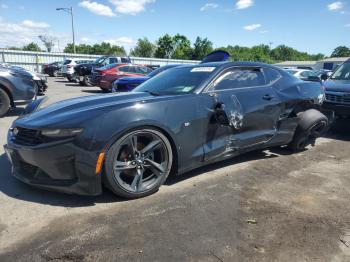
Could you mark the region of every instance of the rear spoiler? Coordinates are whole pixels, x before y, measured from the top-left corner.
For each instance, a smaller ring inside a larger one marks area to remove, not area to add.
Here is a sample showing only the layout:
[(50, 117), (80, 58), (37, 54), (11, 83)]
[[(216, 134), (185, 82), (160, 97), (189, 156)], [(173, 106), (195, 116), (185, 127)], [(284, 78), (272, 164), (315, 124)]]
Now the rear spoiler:
[(201, 64), (205, 63), (214, 62), (224, 62), (229, 60), (230, 56), (231, 55), (227, 52), (223, 50), (217, 50), (212, 52), (202, 59)]

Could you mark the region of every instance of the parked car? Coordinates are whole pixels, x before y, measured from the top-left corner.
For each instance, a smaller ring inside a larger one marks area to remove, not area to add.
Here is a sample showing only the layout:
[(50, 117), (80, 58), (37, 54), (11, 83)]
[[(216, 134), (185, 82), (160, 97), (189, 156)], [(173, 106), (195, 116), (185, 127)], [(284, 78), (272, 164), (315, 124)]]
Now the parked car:
[(8, 112), (10, 108), (20, 104), (25, 104), (30, 102), (36, 98), (36, 92), (37, 90), (36, 81), (32, 74), (24, 70), (13, 69), (4, 67), (0, 67), (0, 117), (4, 116)]
[(76, 75), (74, 69), (75, 66), (81, 64), (86, 64), (91, 63), (95, 60), (89, 59), (66, 59), (63, 63), (63, 64), (61, 68), (61, 74), (69, 80), (67, 81), (74, 82), (76, 79)]
[(112, 92), (127, 92), (132, 90), (139, 85), (144, 82), (164, 71), (181, 65), (177, 64), (172, 64), (170, 65), (166, 65), (158, 68), (154, 70), (148, 74), (144, 76), (127, 77), (123, 77), (118, 79), (113, 82), (112, 87)]
[(62, 67), (63, 63), (63, 61), (57, 61), (59, 62), (55, 62), (48, 64), (44, 64), (43, 67), (43, 74), (46, 74), (52, 77), (57, 77)]
[[(332, 75), (333, 71), (324, 69), (320, 69), (320, 70), (315, 71), (316, 74), (319, 78), (325, 81), (326, 80)], [(322, 79), (322, 78), (326, 77), (326, 79)]]
[(20, 74), (23, 71), (25, 75), (29, 74), (32, 76), (36, 90), (36, 94), (39, 95), (43, 95), (45, 91), (46, 91), (48, 87), (47, 83), (47, 79), (45, 75), (28, 70), (22, 67), (21, 67), (6, 63), (1, 63), (0, 66), (0, 68), (9, 69), (11, 69), (12, 72), (16, 72)]
[(129, 57), (125, 57), (107, 56), (103, 56), (98, 58), (92, 63), (84, 64), (77, 65), (74, 69), (78, 79), (80, 85), (86, 86), (90, 84), (88, 80), (89, 76), (92, 74), (92, 70), (96, 68), (100, 68), (106, 66), (110, 64), (127, 64), (131, 63), (131, 61)]
[(119, 196), (127, 198), (138, 198), (154, 193), (166, 180), (169, 174), (180, 174), (201, 166), (233, 157), (251, 151), (276, 146), (288, 145), (295, 151), (304, 150), (305, 146), (314, 142), (327, 126), (328, 120), (318, 109), (324, 98), (324, 91), (319, 82), (304, 82), (292, 76), (283, 70), (267, 64), (248, 62), (238, 62), (216, 63), (209, 62), (196, 65), (190, 65), (172, 68), (145, 82), (131, 92), (81, 97), (64, 101), (40, 109), (40, 100), (33, 103), (31, 113), (15, 121), (9, 131), (7, 144), (5, 150), (12, 162), (14, 176), (28, 184), (42, 188), (64, 192), (88, 195), (99, 195), (102, 191), (102, 183)]
[(333, 110), (337, 116), (346, 117), (350, 117), (350, 59), (339, 66), (329, 78), (327, 74), (324, 74), (322, 77), (324, 80), (328, 78), (324, 83), (325, 88), (326, 98), (325, 102), (323, 106), (326, 109)]
[(89, 77), (89, 82), (101, 88), (105, 92), (110, 92), (112, 89), (112, 85), (114, 81), (122, 77), (131, 77), (129, 76), (137, 77), (144, 76), (152, 72), (152, 69), (145, 66), (136, 65), (128, 64), (112, 64), (99, 68), (94, 69), (90, 78)]
[(287, 72), (304, 81), (321, 81), (321, 79), (317, 74), (315, 71), (306, 69), (300, 69), (294, 68), (296, 69), (286, 69)]

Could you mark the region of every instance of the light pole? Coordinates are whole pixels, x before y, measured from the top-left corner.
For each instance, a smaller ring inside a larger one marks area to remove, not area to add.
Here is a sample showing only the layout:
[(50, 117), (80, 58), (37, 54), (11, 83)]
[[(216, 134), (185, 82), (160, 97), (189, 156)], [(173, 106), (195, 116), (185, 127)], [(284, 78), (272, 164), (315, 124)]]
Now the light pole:
[(73, 45), (73, 50), (75, 54), (76, 52), (75, 41), (74, 24), (74, 20), (73, 7), (69, 7), (71, 8), (56, 8), (57, 11), (60, 11), (61, 10), (70, 14), (71, 16), (71, 23), (72, 29)]

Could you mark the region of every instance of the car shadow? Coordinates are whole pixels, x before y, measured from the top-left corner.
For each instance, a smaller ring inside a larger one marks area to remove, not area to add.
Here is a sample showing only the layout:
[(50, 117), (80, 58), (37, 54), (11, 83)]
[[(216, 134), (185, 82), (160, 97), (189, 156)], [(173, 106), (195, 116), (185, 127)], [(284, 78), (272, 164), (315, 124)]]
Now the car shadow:
[(80, 90), (85, 93), (100, 94), (107, 94), (101, 90), (91, 89), (92, 90), (86, 89), (82, 89), (84, 90)]
[[(201, 167), (195, 169), (184, 174), (178, 175), (169, 176), (164, 185), (170, 186), (182, 181), (192, 178), (196, 176), (222, 168), (232, 165), (235, 165), (240, 163), (244, 163), (256, 160), (264, 159), (275, 158), (279, 156), (279, 154), (270, 150), (263, 151), (252, 151), (229, 159), (214, 163)], [(283, 148), (279, 151), (289, 151)]]
[(4, 117), (4, 118), (9, 117), (20, 116), (22, 113), (23, 115), (23, 113), (25, 109), (25, 107), (14, 107), (16, 108), (11, 108)]
[(348, 118), (339, 118), (333, 124), (330, 129), (325, 136), (327, 138), (333, 139), (335, 140), (350, 141), (350, 119)]
[(97, 203), (106, 203), (126, 201), (124, 199), (118, 198), (108, 190), (103, 190), (105, 191), (102, 195), (98, 196), (86, 196), (70, 195), (62, 193), (48, 191), (30, 186), (18, 180), (12, 176), (11, 171), (11, 164), (4, 153), (0, 157), (0, 165), (1, 169), (0, 176), (0, 192), (12, 198), (32, 202), (39, 203), (47, 205), (68, 207), (72, 208), (76, 207), (80, 207), (93, 206)]

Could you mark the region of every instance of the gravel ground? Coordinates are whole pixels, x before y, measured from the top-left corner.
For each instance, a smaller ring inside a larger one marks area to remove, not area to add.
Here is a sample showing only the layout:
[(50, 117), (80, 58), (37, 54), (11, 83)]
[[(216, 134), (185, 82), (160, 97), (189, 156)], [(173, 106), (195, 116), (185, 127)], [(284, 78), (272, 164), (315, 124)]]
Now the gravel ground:
[[(350, 261), (350, 207), (348, 203), (350, 196), (350, 134), (350, 124), (341, 120), (327, 136), (318, 140), (316, 146), (296, 155), (279, 148), (262, 152), (255, 152), (196, 170), (179, 177), (172, 178), (154, 195), (139, 200), (125, 201), (117, 198), (107, 191), (99, 197), (83, 197), (49, 192), (27, 186), (11, 177), (11, 168), (1, 147), (0, 155), (0, 261), (277, 261)], [(52, 102), (78, 96), (100, 93), (98, 89), (91, 87), (80, 87), (61, 78), (50, 78), (47, 94)], [(22, 109), (17, 109), (4, 118), (0, 119), (0, 142), (5, 145), (7, 129)]]

